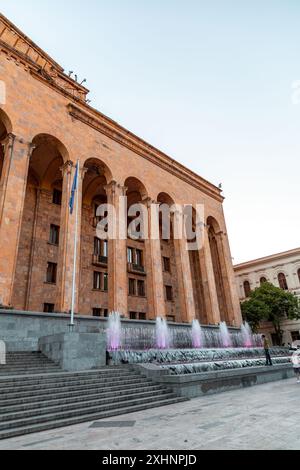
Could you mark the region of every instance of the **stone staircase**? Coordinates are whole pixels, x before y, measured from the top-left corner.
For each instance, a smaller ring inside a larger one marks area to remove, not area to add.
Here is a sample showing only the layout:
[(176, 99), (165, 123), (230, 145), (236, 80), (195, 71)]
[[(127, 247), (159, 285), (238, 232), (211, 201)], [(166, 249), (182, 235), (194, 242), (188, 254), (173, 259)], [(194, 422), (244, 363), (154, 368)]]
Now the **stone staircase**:
[(115, 367), (107, 367), (93, 371), (70, 373), (60, 371), (58, 367), (42, 355), (35, 353), (10, 353), (7, 366), (0, 366), (0, 439), (13, 437), (110, 417), (184, 401), (186, 399), (178, 397), (167, 387), (155, 384), (150, 380), (125, 366)]

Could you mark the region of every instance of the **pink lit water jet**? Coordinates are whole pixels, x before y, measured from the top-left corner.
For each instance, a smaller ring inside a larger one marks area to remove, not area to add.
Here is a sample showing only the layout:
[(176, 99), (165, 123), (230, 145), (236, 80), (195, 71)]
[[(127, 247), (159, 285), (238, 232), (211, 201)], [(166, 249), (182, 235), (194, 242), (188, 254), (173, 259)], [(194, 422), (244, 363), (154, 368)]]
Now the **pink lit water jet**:
[(159, 349), (168, 349), (170, 346), (170, 338), (169, 329), (166, 320), (163, 318), (157, 317), (156, 322), (156, 347)]
[(121, 317), (119, 313), (117, 312), (112, 312), (109, 317), (108, 323), (107, 334), (107, 347), (109, 351), (116, 351), (120, 349), (121, 349), (121, 335), (122, 331), (121, 322)]

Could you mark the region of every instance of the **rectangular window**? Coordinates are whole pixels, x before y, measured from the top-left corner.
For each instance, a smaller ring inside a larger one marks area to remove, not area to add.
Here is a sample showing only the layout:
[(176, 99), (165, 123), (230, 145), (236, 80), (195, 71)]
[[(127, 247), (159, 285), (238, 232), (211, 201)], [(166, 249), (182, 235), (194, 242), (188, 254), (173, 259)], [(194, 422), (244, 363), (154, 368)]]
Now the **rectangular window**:
[(53, 201), (52, 199), (53, 204), (57, 205), (61, 205), (62, 201), (62, 192), (60, 190), (54, 189), (53, 192)]
[(128, 263), (134, 263), (134, 249), (132, 248), (127, 248), (127, 259)]
[(104, 273), (103, 276), (103, 290), (107, 292), (108, 290), (108, 273)]
[(167, 301), (173, 301), (173, 288), (170, 286), (165, 286), (166, 292), (166, 297)]
[(299, 331), (291, 331), (291, 335), (293, 343), (295, 341), (296, 341), (300, 340), (300, 335)]
[(141, 312), (140, 314), (139, 312), (139, 320), (146, 320), (146, 313)]
[(97, 237), (95, 237), (94, 240), (94, 255), (99, 256), (101, 255), (101, 240)]
[(101, 309), (99, 308), (93, 308), (93, 317), (101, 317)]
[(108, 309), (104, 309), (104, 317), (107, 318), (108, 316)]
[(145, 282), (141, 280), (138, 280), (137, 283), (138, 292), (138, 296), (143, 297), (145, 296)]
[(170, 258), (166, 257), (163, 257), (163, 268), (165, 272), (169, 272), (171, 271), (170, 264)]
[(143, 254), (142, 250), (137, 249), (136, 252), (136, 265), (140, 267), (144, 266), (143, 265)]
[(54, 311), (55, 305), (53, 304), (48, 303), (44, 303), (44, 310), (43, 308), (44, 313), (53, 313)]
[(135, 320), (137, 319), (137, 313), (135, 312), (130, 312), (130, 319)]
[(170, 322), (175, 322), (175, 316), (171, 315), (168, 315), (167, 317), (167, 321)]
[(101, 273), (99, 272), (94, 272), (93, 287), (94, 290), (101, 290)]
[(52, 224), (50, 226), (50, 234), (49, 243), (50, 243), (57, 246), (59, 245), (59, 239), (60, 227), (56, 225)]
[(135, 295), (135, 280), (130, 278), (129, 279), (129, 295)]
[(105, 240), (103, 242), (103, 249), (102, 254), (104, 257), (108, 257), (108, 242), (109, 241)]
[(49, 262), (47, 265), (47, 271), (46, 278), (46, 282), (54, 284), (56, 283), (57, 271), (57, 264), (55, 263)]

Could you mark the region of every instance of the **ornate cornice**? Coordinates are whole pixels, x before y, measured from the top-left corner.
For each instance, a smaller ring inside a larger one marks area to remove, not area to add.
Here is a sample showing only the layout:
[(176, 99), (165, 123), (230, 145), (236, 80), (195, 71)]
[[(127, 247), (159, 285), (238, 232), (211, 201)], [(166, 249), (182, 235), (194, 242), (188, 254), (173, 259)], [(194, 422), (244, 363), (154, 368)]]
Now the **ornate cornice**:
[(85, 102), (88, 90), (84, 87), (65, 74), (63, 68), (58, 64), (46, 53), (41, 49), (5, 17), (0, 12), (0, 51), (6, 55), (8, 59), (13, 60), (19, 65), (21, 65), (35, 77), (55, 87), (59, 91), (77, 100)]
[(68, 106), (68, 110), (71, 117), (82, 122), (121, 144), (154, 164), (200, 190), (200, 191), (221, 202), (224, 200), (219, 189), (210, 183), (157, 149), (144, 141), (98, 111), (89, 108), (89, 112), (71, 103)]
[(71, 116), (100, 132), (154, 164), (177, 177), (218, 201), (223, 202), (224, 198), (218, 188), (135, 135), (124, 128), (117, 123), (86, 104), (87, 89), (66, 75), (62, 67), (58, 64), (6, 18), (0, 12), (0, 53), (5, 54), (7, 58), (22, 66), (34, 77), (74, 102), (68, 105), (68, 111)]

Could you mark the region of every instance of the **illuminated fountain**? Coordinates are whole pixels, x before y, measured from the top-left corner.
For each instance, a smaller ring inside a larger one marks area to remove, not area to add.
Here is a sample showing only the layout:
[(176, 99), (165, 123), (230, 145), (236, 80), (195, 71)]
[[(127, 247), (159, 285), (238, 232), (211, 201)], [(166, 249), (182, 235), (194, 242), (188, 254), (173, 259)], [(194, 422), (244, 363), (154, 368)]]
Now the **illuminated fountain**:
[(221, 346), (225, 348), (231, 348), (232, 346), (232, 339), (225, 321), (220, 323), (219, 331)]
[(246, 321), (241, 327), (241, 334), (244, 348), (245, 347), (253, 347), (253, 337), (251, 329), (248, 323)]
[(192, 325), (192, 333), (191, 331), (192, 339), (192, 343), (194, 348), (203, 348), (204, 346), (204, 338), (201, 326), (198, 320), (193, 320)]
[(168, 349), (170, 346), (170, 337), (168, 325), (165, 319), (163, 318), (158, 317), (156, 320), (156, 347), (159, 349)]
[(116, 351), (121, 349), (122, 328), (121, 323), (121, 318), (119, 313), (117, 312), (112, 312), (109, 317), (108, 323), (107, 334), (107, 347), (108, 351)]

